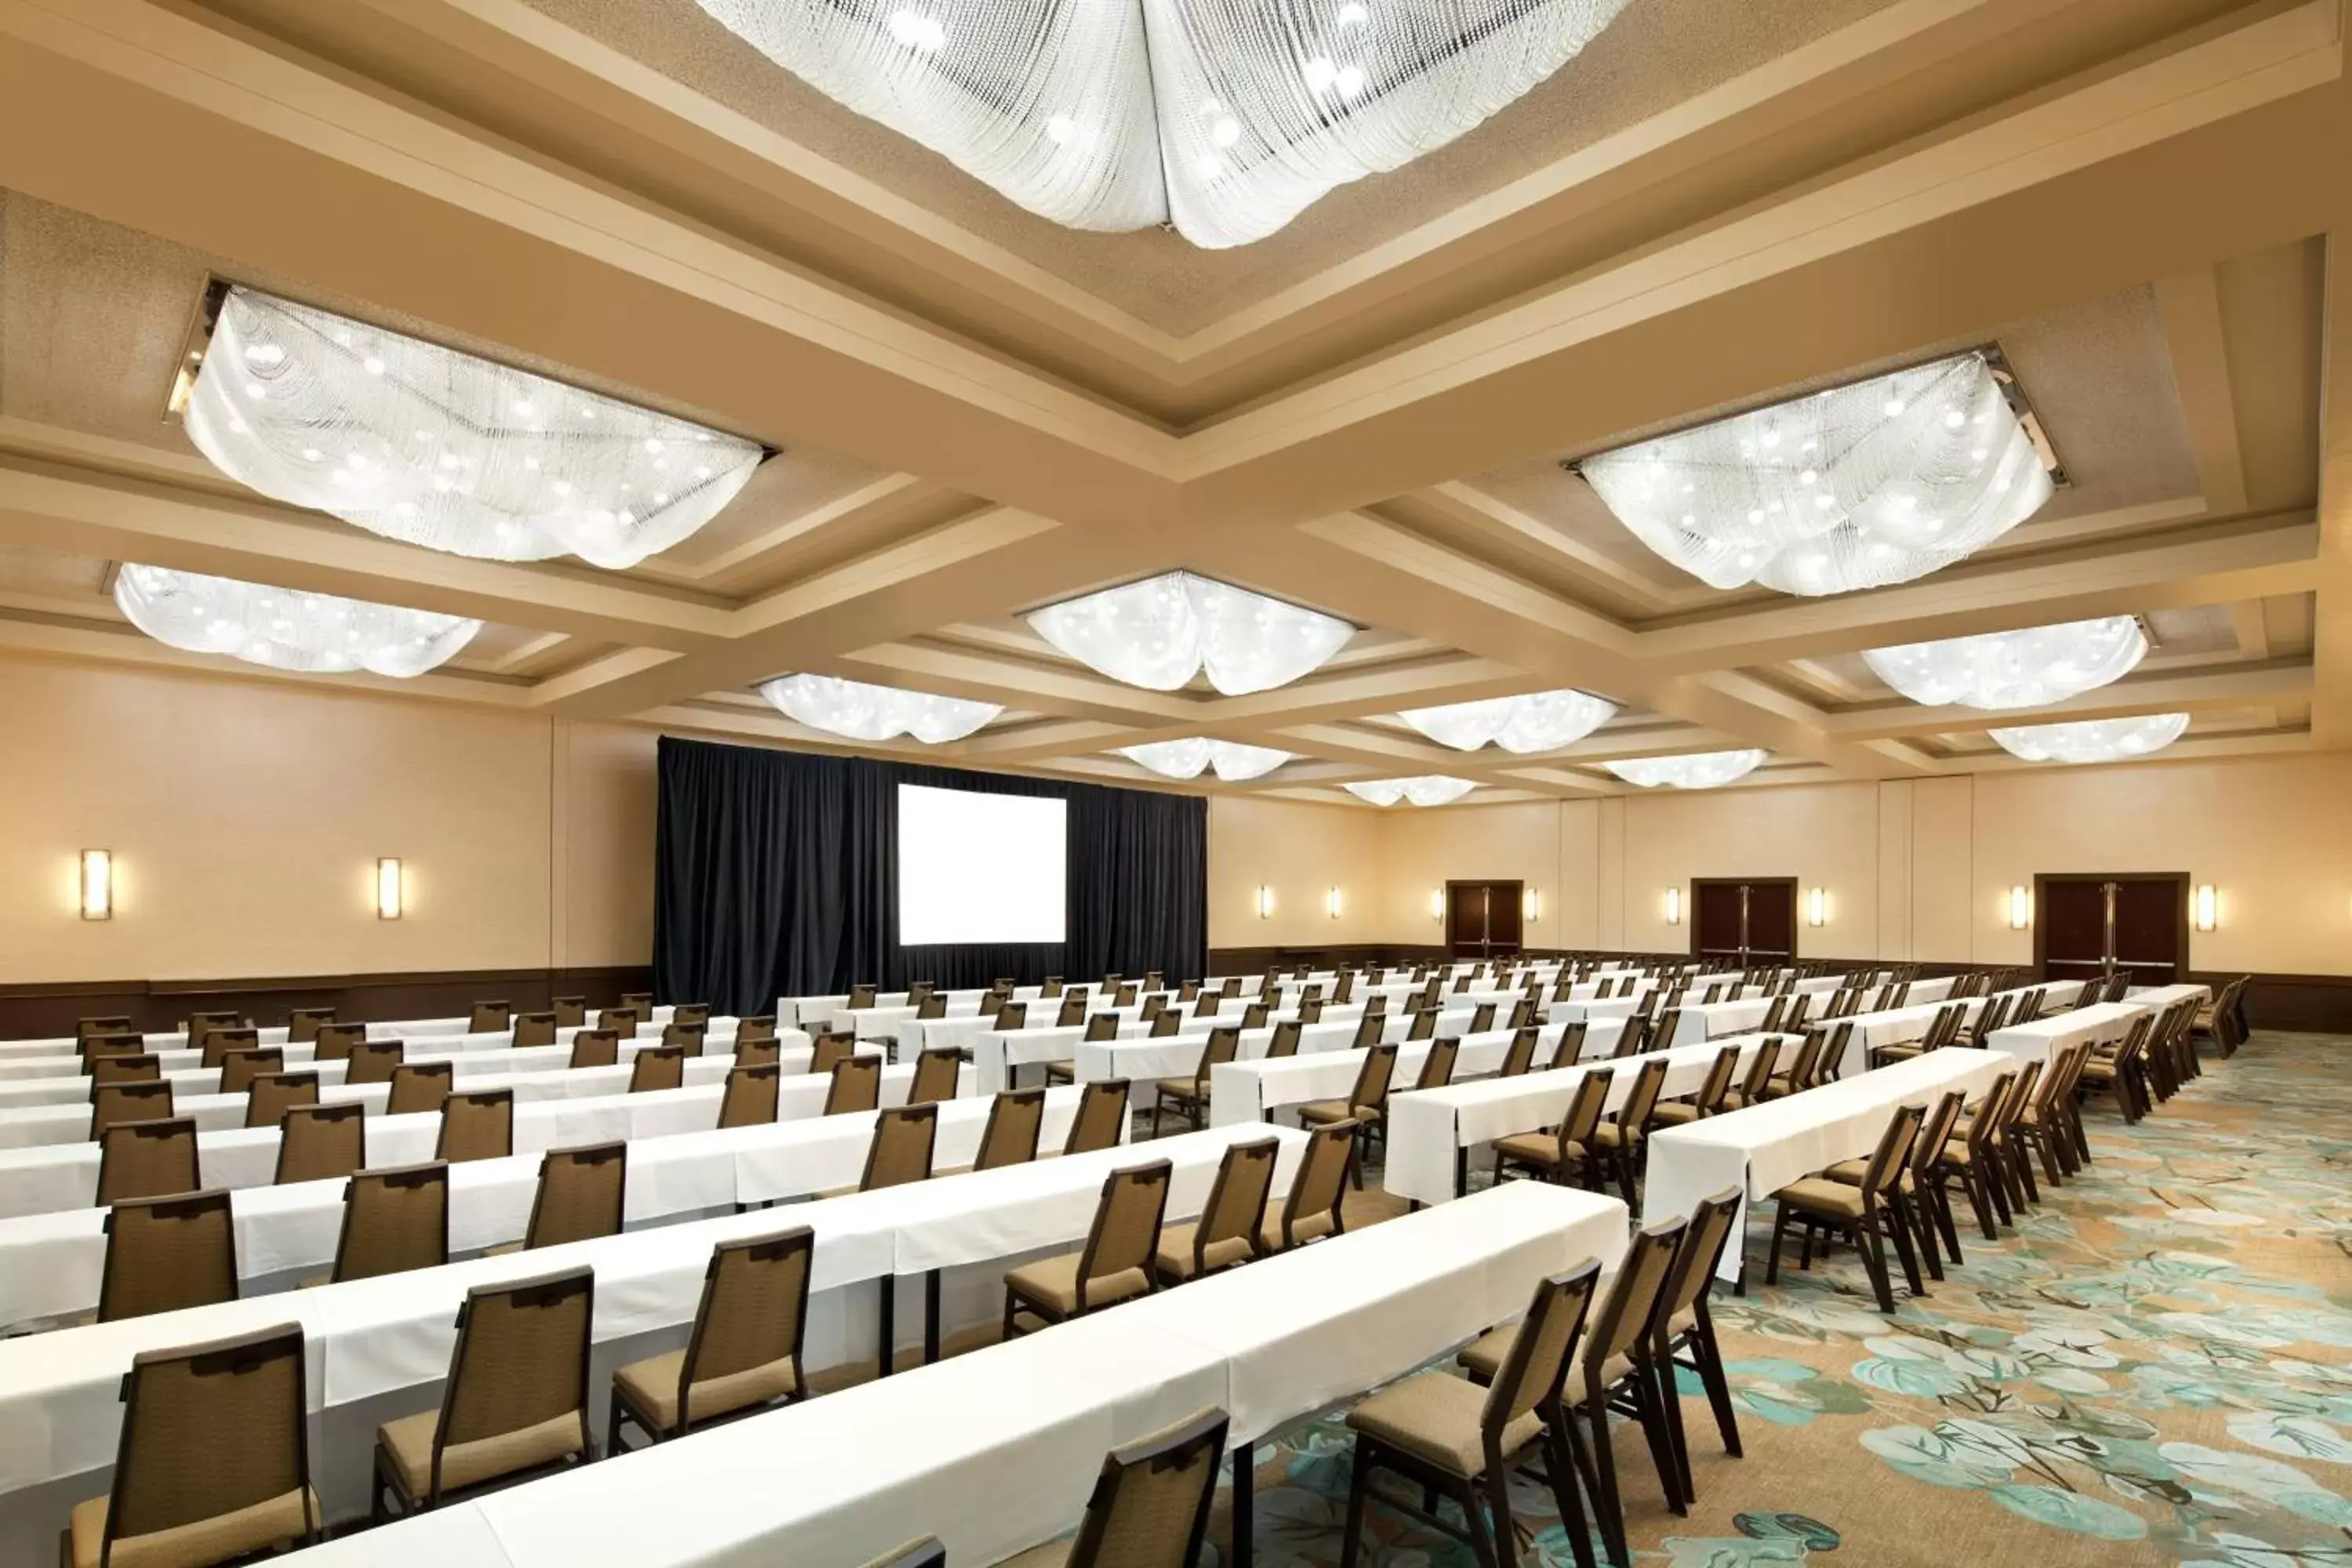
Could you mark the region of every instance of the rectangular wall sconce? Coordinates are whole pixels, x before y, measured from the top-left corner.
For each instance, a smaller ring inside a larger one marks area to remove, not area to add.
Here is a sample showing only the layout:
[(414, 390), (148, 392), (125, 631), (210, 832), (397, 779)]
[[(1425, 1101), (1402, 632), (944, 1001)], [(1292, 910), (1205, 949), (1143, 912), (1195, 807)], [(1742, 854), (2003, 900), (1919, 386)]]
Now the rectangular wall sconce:
[(1523, 892), (1523, 918), (1530, 923), (1541, 920), (1541, 897), (1539, 889), (1529, 888)]
[(1260, 920), (1270, 919), (1275, 908), (1275, 893), (1270, 884), (1261, 884), (1256, 890), (1256, 911)]
[(1445, 910), (1445, 896), (1443, 889), (1433, 889), (1430, 895), (1430, 912), (1433, 920), (1440, 921), (1444, 921)]
[(2032, 913), (2031, 896), (2027, 889), (2021, 885), (2012, 887), (2009, 892), (2007, 901), (2008, 926), (2012, 930), (2024, 930), (2030, 925)]
[(2196, 889), (2193, 906), (2193, 922), (2196, 931), (2210, 932), (2218, 926), (2218, 889), (2213, 884), (2203, 884)]
[(375, 903), (378, 918), (383, 920), (397, 920), (402, 918), (404, 910), (402, 861), (396, 858), (382, 858), (376, 862)]
[(1668, 889), (1665, 893), (1664, 915), (1666, 923), (1670, 925), (1679, 925), (1682, 916), (1682, 900), (1680, 889)]
[(1811, 927), (1819, 928), (1825, 925), (1827, 910), (1825, 889), (1816, 886), (1809, 890), (1807, 911), (1807, 922)]
[(1338, 887), (1334, 886), (1328, 889), (1327, 895), (1327, 913), (1330, 919), (1336, 920), (1341, 917), (1343, 907), (1342, 890)]
[(110, 850), (100, 849), (83, 849), (80, 854), (79, 911), (82, 919), (95, 921), (110, 920), (112, 911), (111, 861)]

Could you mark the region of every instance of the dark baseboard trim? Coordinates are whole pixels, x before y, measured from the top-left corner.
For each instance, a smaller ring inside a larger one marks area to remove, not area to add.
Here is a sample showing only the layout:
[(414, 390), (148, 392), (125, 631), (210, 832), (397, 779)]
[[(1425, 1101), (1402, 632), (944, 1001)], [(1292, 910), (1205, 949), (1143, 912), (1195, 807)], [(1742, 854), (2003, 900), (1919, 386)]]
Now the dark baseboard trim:
[(477, 1001), (504, 1000), (519, 1010), (544, 1010), (555, 994), (583, 994), (591, 1006), (609, 1005), (625, 992), (651, 990), (650, 965), (486, 970), (252, 978), (92, 982), (0, 985), (0, 1040), (71, 1036), (79, 1017), (124, 1016), (142, 1033), (171, 1032), (191, 1010), (237, 1010), (267, 1026), (283, 1024), (293, 1008), (330, 1006), (347, 1023), (461, 1016)]

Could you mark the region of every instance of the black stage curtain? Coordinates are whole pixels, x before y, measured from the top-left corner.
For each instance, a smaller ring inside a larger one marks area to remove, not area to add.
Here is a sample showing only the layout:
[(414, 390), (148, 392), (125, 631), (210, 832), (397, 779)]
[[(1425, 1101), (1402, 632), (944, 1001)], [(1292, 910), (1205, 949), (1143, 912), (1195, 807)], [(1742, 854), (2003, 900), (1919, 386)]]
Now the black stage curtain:
[[(660, 1000), (707, 1002), (722, 1014), (768, 1013), (779, 996), (839, 994), (867, 981), (892, 991), (921, 979), (950, 988), (982, 986), (1003, 975), (1032, 984), (1052, 973), (1077, 979), (1161, 970), (1171, 977), (1200, 977), (1206, 968), (1206, 800), (1195, 797), (857, 758), (842, 758), (664, 738), (660, 740), (653, 984)], [(1002, 794), (1055, 796), (1066, 801), (1068, 893), (1065, 943), (899, 946), (898, 932), (897, 786), (903, 784)]]

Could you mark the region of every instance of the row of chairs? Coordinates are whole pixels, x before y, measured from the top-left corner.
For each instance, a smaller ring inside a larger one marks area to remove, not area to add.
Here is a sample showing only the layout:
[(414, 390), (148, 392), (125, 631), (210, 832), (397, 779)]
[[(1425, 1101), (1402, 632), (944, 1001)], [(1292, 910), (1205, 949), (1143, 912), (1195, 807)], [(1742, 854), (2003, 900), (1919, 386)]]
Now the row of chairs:
[[(522, 1044), (552, 1044), (554, 1028), (585, 1026), (588, 1009), (584, 995), (551, 997), (550, 1010), (517, 1013), (508, 1000), (478, 1001), (470, 1005), (467, 1032), (479, 1034), (544, 1026), (549, 1031), (546, 1039), (517, 1042)], [(253, 1016), (236, 1010), (194, 1011), (178, 1021), (178, 1032), (190, 1048), (201, 1047), (213, 1030), (253, 1029)], [(338, 1009), (331, 1007), (299, 1007), (289, 1010), (287, 1024), (289, 1043), (310, 1044), (337, 1025)], [(127, 1015), (84, 1016), (77, 1020), (76, 1041), (86, 1042), (94, 1037), (138, 1036), (131, 1018)], [(617, 1006), (604, 1010), (608, 1026), (625, 1012), (642, 1021), (651, 1016), (654, 1005), (651, 993), (624, 993)], [(679, 1004), (672, 1010), (677, 1022), (707, 1021), (710, 1010), (706, 1004)], [(357, 1037), (364, 1038), (364, 1025), (342, 1025), (342, 1028), (361, 1031)]]

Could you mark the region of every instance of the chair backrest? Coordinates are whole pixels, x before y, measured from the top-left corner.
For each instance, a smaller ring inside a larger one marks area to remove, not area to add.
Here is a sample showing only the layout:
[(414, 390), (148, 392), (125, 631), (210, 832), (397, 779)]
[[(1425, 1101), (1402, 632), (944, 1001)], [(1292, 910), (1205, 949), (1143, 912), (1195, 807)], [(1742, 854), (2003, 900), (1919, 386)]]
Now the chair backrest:
[(1587, 1258), (1567, 1272), (1540, 1280), (1488, 1389), (1481, 1414), (1481, 1434), (1498, 1458), (1509, 1451), (1503, 1433), (1511, 1423), (1538, 1409), (1549, 1415), (1559, 1410), (1561, 1389), (1601, 1273), (1598, 1259)]
[(160, 1058), (152, 1054), (143, 1055), (97, 1055), (89, 1058), (89, 1075), (93, 1086), (124, 1083), (161, 1081), (162, 1076)]
[(1163, 993), (1155, 991), (1143, 996), (1139, 1013), (1140, 1019), (1147, 1022), (1156, 1021), (1168, 1008), (1169, 997)]
[(303, 1044), (315, 1042), (320, 1026), (334, 1021), (337, 1010), (332, 1007), (291, 1008), (288, 1016), (288, 1038), (289, 1043)]
[(1728, 1045), (1719, 1049), (1693, 1101), (1704, 1115), (1718, 1110), (1738, 1067), (1741, 1047)]
[(83, 1016), (77, 1021), (76, 1037), (78, 1041), (97, 1034), (128, 1033), (132, 1029), (132, 1019), (127, 1016)]
[(108, 1031), (83, 1036), (78, 1042), (78, 1053), (86, 1065), (109, 1058), (136, 1057), (146, 1053), (143, 1035), (129, 1031)]
[(1559, 1129), (1561, 1143), (1576, 1143), (1589, 1146), (1604, 1111), (1615, 1070), (1605, 1067), (1597, 1067), (1584, 1073), (1579, 1079)]
[(1769, 1033), (1779, 1030), (1790, 999), (1785, 995), (1775, 995), (1771, 1000), (1765, 1016), (1758, 1026), (1760, 1032)]
[(778, 1037), (777, 1020), (774, 1015), (761, 1015), (738, 1018), (735, 1039), (738, 1055), (747, 1044), (765, 1043), (774, 1044)]
[(215, 1189), (124, 1199), (110, 1205), (102, 1226), (108, 1241), (97, 1317), (102, 1322), (235, 1300), (238, 1294), (235, 1239), (228, 1190)]
[[(187, 1045), (201, 1051), (205, 1046), (211, 1032), (216, 1029), (236, 1029), (243, 1025), (242, 1015), (234, 1011), (205, 1011), (191, 1013), (184, 1024)], [(207, 1061), (206, 1066), (217, 1065)]]
[(1429, 1089), (1445, 1087), (1451, 1082), (1456, 1065), (1460, 1046), (1459, 1038), (1449, 1037), (1432, 1041), (1413, 1086), (1415, 1089)]
[(502, 1000), (473, 1003), (470, 1013), (467, 1032), (476, 1034), (507, 1031), (510, 1026), (512, 1010), (509, 1003)]
[(285, 1069), (285, 1053), (282, 1047), (234, 1049), (224, 1054), (220, 1068), (220, 1093), (239, 1093), (247, 1090), (255, 1079), (267, 1074), (281, 1072)]
[(1139, 988), (1132, 983), (1118, 984), (1111, 1005), (1119, 1009), (1133, 1007), (1138, 1005)]
[(1735, 1185), (1704, 1198), (1689, 1217), (1653, 1320), (1654, 1331), (1668, 1333), (1675, 1318), (1686, 1311), (1704, 1312), (1709, 1287), (1715, 1278), (1722, 1252), (1732, 1236), (1744, 1194)]
[(420, 1063), (402, 1063), (392, 1071), (386, 1114), (406, 1114), (434, 1112), (443, 1108), (451, 1091), (454, 1079), (454, 1065), (446, 1060)]
[(638, 1026), (644, 1020), (646, 1015), (634, 1006), (622, 1005), (602, 1009), (597, 1016), (597, 1026), (615, 1033), (620, 1038), (634, 1038)]
[[(185, 1562), (167, 1544), (171, 1531), (203, 1540), (209, 1562), (236, 1560), (289, 1539), (304, 1545), (319, 1541), (322, 1522), (312, 1503), (306, 1436), (307, 1410), (304, 1333), (300, 1324), (291, 1322), (191, 1346), (138, 1352), (121, 1384), (123, 1415), (98, 1562)], [(154, 1555), (138, 1549), (152, 1542)]]
[[(1644, 1226), (1635, 1235), (1604, 1300), (1591, 1319), (1591, 1340), (1581, 1359), (1589, 1385), (1602, 1383), (1608, 1375), (1605, 1370), (1617, 1356), (1643, 1353), (1644, 1337), (1654, 1321), (1662, 1292), (1665, 1290), (1686, 1226), (1685, 1217), (1676, 1214)], [(1596, 1403), (1596, 1412), (1606, 1408)]]
[(861, 1010), (874, 1007), (877, 1002), (878, 987), (872, 984), (854, 984), (845, 1002), (848, 1008)]
[(1574, 1066), (1580, 1061), (1590, 1027), (1588, 1019), (1580, 1018), (1564, 1025), (1548, 1065), (1549, 1069), (1556, 1069)]
[(1150, 1289), (1153, 1279), (1152, 1267), (1172, 1173), (1172, 1163), (1163, 1159), (1112, 1172), (1106, 1180), (1081, 1257), (1076, 1285), (1077, 1306), (1082, 1312), (1097, 1289), (1112, 1290), (1114, 1299), (1130, 1293), (1135, 1284)]
[(1925, 1114), (1925, 1107), (1914, 1104), (1896, 1107), (1867, 1163), (1861, 1187), (1865, 1195), (1874, 1199), (1885, 1196), (1895, 1184), (1906, 1166)]
[(274, 1183), (284, 1184), (345, 1176), (364, 1167), (365, 1107), (355, 1100), (325, 1105), (301, 1104), (286, 1108), (279, 1119), (280, 1137)]
[(878, 1056), (848, 1056), (836, 1062), (831, 1069), (829, 1088), (822, 1114), (830, 1115), (855, 1111), (874, 1110), (879, 1109), (882, 1061)]
[(453, 1092), (443, 1104), (436, 1159), (451, 1163), (507, 1157), (512, 1153), (513, 1092), (511, 1088)]
[[(1273, 1026), (1265, 1055), (1268, 1058), (1293, 1057), (1297, 1055), (1304, 1027), (1297, 1020), (1283, 1020)], [(1378, 1027), (1378, 1019), (1367, 1019), (1376, 1031)], [(1363, 1031), (1360, 1025), (1358, 1033), (1360, 1045)]]
[[(1270, 1016), (1270, 1009), (1265, 1004), (1253, 1004), (1244, 1008), (1242, 1026), (1252, 1029), (1266, 1026)], [(1309, 1004), (1302, 1003), (1297, 1011), (1298, 1019), (1303, 1023), (1319, 1022), (1321, 1008), (1319, 1003)]]
[[(1201, 1558), (1229, 1421), (1224, 1412), (1212, 1407), (1107, 1455), (1092, 1490), (1076, 1537), (1065, 1562), (1066, 1568), (1192, 1568)], [(931, 1560), (914, 1556), (890, 1560), (889, 1568), (906, 1563), (915, 1568)]]
[(708, 1024), (712, 1010), (708, 1003), (678, 1003), (672, 1006), (672, 1022), (677, 1024)]
[(1530, 1070), (1538, 1040), (1538, 1032), (1533, 1026), (1517, 1030), (1507, 1047), (1499, 1073), (1503, 1077), (1521, 1076)]
[(762, 1236), (715, 1244), (681, 1369), (678, 1405), (680, 1426), (691, 1424), (693, 1385), (758, 1370), (789, 1358), (797, 1375), (803, 1354), (814, 1247), (814, 1231), (802, 1225)]
[(1625, 1101), (1618, 1115), (1619, 1125), (1631, 1130), (1640, 1130), (1645, 1126), (1654, 1107), (1667, 1072), (1667, 1063), (1664, 1056), (1652, 1056), (1643, 1060)]
[(1308, 1131), (1309, 1142), (1297, 1168), (1282, 1213), (1281, 1237), (1286, 1248), (1344, 1230), (1342, 1208), (1359, 1123), (1351, 1119), (1321, 1125)]
[(1215, 1066), (1232, 1063), (1238, 1058), (1241, 1030), (1234, 1026), (1216, 1026), (1210, 1030), (1193, 1075), (1195, 1093), (1205, 1098), (1210, 1089), (1212, 1070)]
[[(1063, 996), (1056, 1018), (1057, 1026), (1074, 1026), (1087, 1020), (1087, 1000), (1083, 994), (1072, 993)], [(1010, 1026), (1003, 1024), (1001, 1009), (999, 1027)]]
[(662, 1047), (678, 1048), (685, 1056), (698, 1057), (703, 1053), (708, 1023), (698, 1021), (686, 1023), (673, 1022), (663, 1026), (661, 1040)]
[[(1114, 1040), (1118, 1037), (1119, 1020), (1115, 1014), (1105, 1012), (1093, 1015), (1087, 1018), (1084, 1039), (1090, 1044)], [(1082, 1012), (1084, 999), (1080, 999)]]
[(740, 1038), (733, 1045), (733, 1065), (737, 1069), (781, 1065), (781, 1044), (773, 1038), (746, 1041)]
[(918, 1058), (908, 1091), (908, 1103), (928, 1104), (953, 1100), (957, 1097), (962, 1064), (961, 1053), (952, 1047), (937, 1047), (922, 1051)]
[(1198, 1021), (1205, 1021), (1220, 1015), (1224, 1003), (1229, 997), (1229, 994), (1223, 991), (1202, 992), (1196, 1001), (1192, 1016)]
[(855, 1052), (855, 1038), (849, 1035), (834, 1033), (829, 1029), (821, 1029), (812, 1034), (811, 1040), (812, 1056), (808, 1070), (813, 1074), (821, 1075), (830, 1074), (839, 1063), (851, 1058)]
[(1193, 1265), (1196, 1277), (1241, 1261), (1259, 1252), (1259, 1236), (1273, 1182), (1279, 1147), (1277, 1140), (1268, 1138), (1229, 1145), (1224, 1154), (1193, 1235)]
[(1966, 1095), (1960, 1090), (1950, 1090), (1940, 1096), (1927, 1116), (1914, 1142), (1911, 1161), (1914, 1170), (1924, 1176), (1933, 1173), (1945, 1157), (1948, 1142), (1964, 1108)]
[(362, 1024), (323, 1021), (317, 1026), (312, 1041), (314, 1062), (351, 1060), (355, 1047), (366, 1040), (366, 1026)]
[(315, 1071), (268, 1074), (255, 1079), (247, 1089), (247, 1128), (266, 1128), (278, 1125), (289, 1109), (318, 1104), (320, 1076)]
[(633, 1009), (642, 1017), (649, 1016), (655, 1004), (654, 994), (649, 992), (636, 993), (621, 993), (619, 1000), (622, 1006)]
[(362, 1039), (350, 1044), (344, 1083), (348, 1086), (377, 1082), (391, 1082), (404, 1059), (404, 1042), (397, 1040), (379, 1041)]
[(683, 1088), (686, 1050), (679, 1045), (663, 1044), (640, 1048), (634, 1058), (628, 1089), (630, 1093), (656, 1092)]
[(1425, 1008), (1414, 1015), (1407, 1032), (1406, 1038), (1408, 1042), (1426, 1041), (1434, 1037), (1439, 1015), (1436, 1010)]
[(1654, 1018), (1650, 1037), (1656, 1048), (1666, 1048), (1675, 1045), (1684, 1011), (1679, 1005), (1667, 1008)]
[(1778, 1062), (1781, 1043), (1778, 1038), (1768, 1037), (1759, 1042), (1739, 1087), (1743, 1104), (1754, 1104), (1762, 1096)]
[(2016, 1083), (2003, 1103), (1998, 1121), (1993, 1130), (1996, 1138), (2003, 1137), (2017, 1122), (2033, 1098), (2045, 1065), (2042, 1060), (2027, 1060)]
[(623, 1228), (628, 1146), (625, 1140), (545, 1152), (524, 1244), (527, 1250), (620, 1234)]
[(1838, 1021), (1823, 1037), (1822, 1047), (1808, 1067), (1802, 1088), (1815, 1087), (1834, 1075), (1846, 1056), (1854, 1025), (1850, 1019)]
[(726, 1079), (717, 1126), (721, 1129), (769, 1124), (777, 1119), (782, 1067), (776, 1062), (746, 1063), (740, 1048)]
[(573, 1069), (618, 1066), (618, 1037), (612, 1030), (583, 1028), (575, 1030), (571, 1044), (569, 1066)]
[(515, 1016), (512, 1027), (512, 1046), (517, 1048), (551, 1046), (556, 1043), (559, 1026), (556, 1014), (551, 1010), (521, 1013)]
[[(1367, 1048), (1380, 1043), (1386, 1028), (1384, 1016), (1368, 1011), (1359, 1021), (1352, 1043), (1354, 1048)], [(1293, 1027), (1289, 1023), (1276, 1027)]]
[(234, 1051), (258, 1048), (260, 1044), (258, 1031), (251, 1026), (212, 1026), (204, 1033), (199, 1062), (205, 1068), (221, 1068), (227, 1055)]
[(436, 1162), (353, 1173), (346, 1188), (343, 1221), (331, 1279), (340, 1282), (440, 1266), (447, 1261), (448, 1187), (446, 1163)]
[(1610, 1053), (1610, 1060), (1628, 1058), (1641, 1054), (1651, 1026), (1649, 1020), (1638, 1015), (1631, 1015), (1621, 1020), (1618, 1035)]
[(1392, 1043), (1369, 1047), (1347, 1101), (1353, 1113), (1384, 1106), (1392, 1078), (1399, 1047)]
[(1043, 1086), (1001, 1091), (993, 1098), (972, 1169), (980, 1171), (1028, 1163), (1037, 1158), (1047, 1091)]
[(121, 1121), (110, 1125), (100, 1138), (100, 1161), (96, 1202), (101, 1207), (127, 1199), (187, 1194), (200, 1188), (196, 1125), (192, 1118)]
[(93, 1083), (91, 1093), (92, 1107), (91, 1137), (102, 1138), (108, 1129), (121, 1123), (166, 1120), (173, 1115), (173, 1085), (166, 1079), (105, 1084)]
[(1129, 1082), (1123, 1079), (1096, 1080), (1083, 1086), (1079, 1103), (1064, 1149), (1065, 1155), (1117, 1147), (1126, 1125)]
[(1978, 1113), (1969, 1122), (1963, 1135), (1963, 1141), (1973, 1161), (1980, 1161), (1990, 1147), (2016, 1076), (2013, 1070), (2000, 1071), (1981, 1100)]
[(1181, 1015), (1172, 1011), (1162, 1011), (1152, 1016), (1150, 1033), (1150, 1037), (1166, 1037), (1174, 1036), (1180, 1032), (1182, 1021)]
[(1019, 1002), (1008, 1002), (1000, 1006), (995, 1013), (994, 1028), (1001, 1031), (1022, 1029), (1025, 1027), (1026, 1005)]
[(527, 1281), (470, 1289), (457, 1319), (457, 1337), (433, 1447), (429, 1501), (439, 1502), (445, 1449), (541, 1426), (576, 1412), (583, 1451), (589, 1446), (588, 1366), (593, 1290), (593, 1269), (583, 1267)]
[(896, 1107), (878, 1112), (859, 1190), (866, 1192), (929, 1179), (932, 1171), (938, 1113), (936, 1102)]
[(584, 995), (551, 996), (551, 1005), (555, 1015), (558, 1027), (576, 1027), (584, 1026), (586, 1019), (586, 999)]

